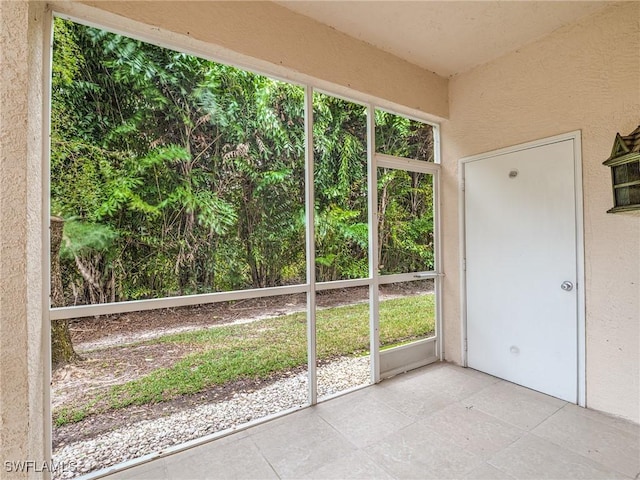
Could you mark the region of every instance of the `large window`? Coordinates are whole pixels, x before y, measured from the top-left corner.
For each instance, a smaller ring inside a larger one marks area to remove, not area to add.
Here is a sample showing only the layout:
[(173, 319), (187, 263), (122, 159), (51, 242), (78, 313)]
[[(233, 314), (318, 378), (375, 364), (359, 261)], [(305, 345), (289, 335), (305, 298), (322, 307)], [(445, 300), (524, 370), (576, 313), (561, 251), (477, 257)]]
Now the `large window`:
[(65, 219), (61, 258), (62, 291), (55, 306), (103, 303), (305, 283), (304, 221), (304, 147), (303, 88), (125, 37), (56, 19), (55, 30), (52, 117), (51, 213)]
[[(438, 276), (436, 126), (343, 98), (56, 17), (54, 24), (50, 167), (51, 258), (52, 406), (54, 460), (77, 467), (70, 475), (91, 472), (320, 401), (406, 369), (433, 361), (436, 350)], [(421, 345), (418, 359), (406, 360), (407, 347)]]

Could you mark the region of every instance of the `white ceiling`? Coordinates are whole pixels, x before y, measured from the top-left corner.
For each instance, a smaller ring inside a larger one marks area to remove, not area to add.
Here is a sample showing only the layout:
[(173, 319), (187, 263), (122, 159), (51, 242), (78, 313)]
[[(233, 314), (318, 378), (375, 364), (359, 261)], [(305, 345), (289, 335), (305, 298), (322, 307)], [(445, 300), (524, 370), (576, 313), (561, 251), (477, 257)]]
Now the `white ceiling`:
[(542, 37), (557, 29), (601, 8), (611, 2), (603, 1), (364, 1), (289, 1), (276, 1), (286, 8), (330, 26), (340, 31), (442, 76), (447, 77), (462, 73), (517, 49)]

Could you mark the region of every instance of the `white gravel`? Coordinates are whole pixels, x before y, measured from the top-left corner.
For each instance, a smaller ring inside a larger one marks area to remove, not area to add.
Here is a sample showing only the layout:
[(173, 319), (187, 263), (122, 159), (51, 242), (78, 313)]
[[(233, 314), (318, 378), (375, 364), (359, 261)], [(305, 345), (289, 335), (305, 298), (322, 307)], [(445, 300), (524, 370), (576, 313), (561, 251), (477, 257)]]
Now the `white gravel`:
[[(71, 478), (133, 459), (173, 446), (280, 412), (306, 404), (308, 392), (306, 371), (291, 377), (282, 379), (266, 387), (248, 392), (237, 392), (231, 399), (221, 402), (199, 406), (157, 419), (137, 422), (89, 439), (62, 446), (53, 453), (54, 464), (66, 465), (65, 471), (56, 471), (53, 476), (54, 480)], [(350, 358), (345, 357), (318, 368), (318, 394), (320, 398), (354, 387), (368, 384), (370, 380), (370, 368), (369, 357)]]

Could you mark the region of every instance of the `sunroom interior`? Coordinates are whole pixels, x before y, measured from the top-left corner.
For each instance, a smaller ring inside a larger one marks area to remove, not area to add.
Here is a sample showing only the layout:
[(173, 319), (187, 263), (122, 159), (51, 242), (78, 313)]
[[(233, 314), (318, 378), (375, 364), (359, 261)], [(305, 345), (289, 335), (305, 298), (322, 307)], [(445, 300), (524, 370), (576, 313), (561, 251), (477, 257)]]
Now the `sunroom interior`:
[[(572, 396), (561, 400), (605, 415), (626, 437), (624, 466), (606, 471), (632, 478), (639, 473), (640, 371), (640, 225), (637, 212), (607, 213), (613, 204), (610, 169), (601, 163), (610, 157), (616, 134), (627, 135), (640, 124), (640, 6), (637, 2), (371, 2), (19, 2), (0, 3), (2, 58), (2, 130), (0, 264), (0, 378), (1, 458), (6, 475), (18, 475), (12, 461), (51, 461), (50, 352), (49, 324), (55, 319), (174, 306), (170, 298), (150, 307), (106, 305), (106, 310), (77, 311), (51, 308), (49, 297), (49, 100), (51, 24), (54, 15), (302, 85), (311, 106), (314, 91), (359, 103), (368, 110), (369, 132), (375, 131), (375, 109), (422, 121), (436, 131), (434, 162), (426, 167), (407, 159), (368, 153), (369, 190), (375, 190), (375, 167), (404, 168), (431, 176), (434, 192), (436, 251), (434, 268), (393, 274), (386, 283), (427, 279), (435, 283), (437, 334), (411, 349), (403, 348), (380, 353), (376, 334), (378, 286), (385, 282), (376, 264), (369, 264), (370, 277), (342, 287), (367, 287), (371, 311), (371, 373), (366, 385), (427, 364), (434, 364), (384, 382), (399, 395), (429, 396), (428, 388), (447, 390), (446, 381), (479, 396), (481, 388), (500, 389), (493, 379), (502, 377), (469, 352), (482, 338), (471, 328), (470, 233), (472, 164), (554, 145), (570, 145), (575, 204), (571, 214), (575, 263), (570, 294), (558, 281), (557, 290), (572, 295), (576, 325), (572, 332)], [(381, 398), (368, 387), (331, 401), (357, 416), (359, 407), (370, 408)], [(285, 457), (268, 471), (279, 477), (331, 476), (321, 465), (295, 470)], [(501, 467), (497, 461), (479, 471), (477, 463), (450, 475), (524, 475)], [(308, 279), (297, 289), (269, 293), (307, 295), (305, 303), (315, 302), (315, 292), (333, 288)], [(488, 263), (477, 277), (499, 282), (490, 271), (505, 247), (491, 249), (479, 242)], [(394, 468), (392, 463), (359, 472), (363, 478), (378, 475), (402, 478), (412, 472)], [(127, 470), (145, 462), (150, 468), (140, 474), (157, 475), (154, 464), (168, 458), (166, 452), (127, 463)], [(326, 425), (315, 431), (317, 418), (296, 417), (294, 426), (322, 436)], [(308, 406), (317, 403), (315, 359), (310, 362)], [(391, 444), (351, 441), (381, 457)], [(552, 160), (540, 174), (545, 183), (562, 175)], [(501, 361), (513, 365), (522, 345), (510, 345)], [(506, 183), (526, 176), (526, 169), (507, 167)], [(235, 292), (204, 301), (232, 301), (245, 297)], [(270, 443), (267, 424), (252, 427)], [(35, 475), (49, 476), (48, 470), (32, 465)], [(553, 325), (541, 337), (560, 336)], [(316, 339), (311, 333), (307, 339), (314, 356)], [(552, 356), (546, 343), (532, 347)], [(512, 214), (527, 224), (528, 212)], [(167, 478), (173, 477), (165, 461), (161, 470)], [(534, 299), (543, 313), (546, 299)], [(203, 303), (201, 296), (180, 305)], [(122, 467), (119, 476), (135, 475)], [(202, 441), (174, 450), (194, 448)], [(220, 442), (221, 451), (234, 451)], [(491, 389), (484, 400), (491, 405)], [(509, 290), (501, 284), (489, 288)]]

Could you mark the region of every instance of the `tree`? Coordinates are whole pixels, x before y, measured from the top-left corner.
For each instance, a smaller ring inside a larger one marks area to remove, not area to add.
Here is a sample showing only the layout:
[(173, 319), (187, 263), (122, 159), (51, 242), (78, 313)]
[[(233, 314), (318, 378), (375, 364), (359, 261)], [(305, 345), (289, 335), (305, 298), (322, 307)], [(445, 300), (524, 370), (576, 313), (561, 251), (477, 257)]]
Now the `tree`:
[[(52, 102), (51, 213), (67, 219), (60, 256), (64, 305), (107, 302), (301, 283), (305, 278), (304, 151), (303, 88), (245, 71), (57, 18), (55, 22)], [(368, 275), (366, 109), (360, 105), (318, 93), (314, 94), (315, 197), (317, 277), (320, 281), (363, 277)], [(429, 185), (416, 176), (387, 178), (382, 171), (381, 186), (390, 194), (379, 207), (384, 220), (379, 229), (381, 242), (391, 242), (379, 259), (390, 270), (428, 264), (429, 239), (422, 238), (420, 229), (429, 228)], [(431, 127), (378, 110), (376, 136), (383, 153), (428, 160), (433, 151)]]
[[(429, 175), (421, 173), (381, 168), (378, 173), (378, 260), (381, 273), (387, 274), (429, 270), (434, 269), (433, 208), (433, 184)], [(376, 150), (381, 153), (430, 162), (434, 162), (434, 151), (433, 128), (429, 125), (376, 109)]]
[[(50, 227), (51, 280), (51, 305), (55, 307), (64, 306), (64, 300), (59, 252), (62, 241), (64, 220), (59, 217), (51, 217)], [(52, 367), (55, 368), (70, 362), (80, 360), (80, 356), (74, 350), (67, 320), (51, 320), (51, 357)]]
[(366, 108), (360, 105), (321, 93), (314, 93), (314, 115), (315, 182), (316, 248), (316, 277), (318, 281), (327, 281), (368, 277), (367, 159), (366, 131), (367, 127)]

